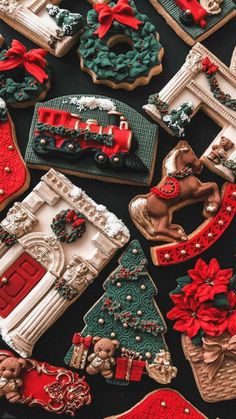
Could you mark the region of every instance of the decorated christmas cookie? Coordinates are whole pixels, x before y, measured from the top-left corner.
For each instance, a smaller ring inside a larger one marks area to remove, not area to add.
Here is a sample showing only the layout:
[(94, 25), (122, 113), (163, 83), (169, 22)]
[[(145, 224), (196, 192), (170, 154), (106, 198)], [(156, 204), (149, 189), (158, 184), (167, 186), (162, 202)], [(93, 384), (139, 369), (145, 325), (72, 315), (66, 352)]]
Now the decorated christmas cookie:
[(234, 0), (149, 0), (158, 13), (162, 15), (166, 21), (172, 28), (187, 44), (192, 45), (202, 41), (224, 25), (236, 15), (236, 8)]
[(76, 411), (82, 407), (90, 404), (91, 400), (90, 389), (84, 378), (80, 378), (77, 374), (63, 368), (50, 365), (44, 362), (39, 362), (33, 359), (28, 359), (18, 358), (11, 352), (0, 349), (0, 398), (5, 397), (11, 403), (17, 403), (32, 407), (37, 407), (39, 406), (49, 412), (53, 412), (59, 414), (68, 414), (75, 416)]
[(201, 109), (222, 129), (217, 138), (218, 143), (222, 135), (234, 141), (236, 134), (236, 91), (235, 52), (233, 56), (230, 68), (224, 64), (206, 48), (200, 44), (196, 44), (190, 51), (182, 67), (164, 88), (159, 93), (150, 96), (148, 102), (144, 107), (145, 111), (156, 121), (172, 135), (182, 138), (185, 134), (184, 129), (194, 115)]
[(15, 29), (35, 43), (47, 50), (54, 55), (60, 57), (66, 54), (69, 50), (76, 42), (81, 34), (84, 23), (81, 15), (77, 13), (72, 13), (66, 9), (60, 9), (57, 5), (61, 4), (61, 0), (35, 0), (24, 2), (26, 1), (10, 0), (0, 0), (0, 18)]
[(22, 158), (17, 144), (14, 126), (6, 107), (6, 104), (4, 100), (0, 98), (0, 211), (12, 200), (14, 199), (26, 190), (29, 186), (30, 176), (28, 171)]
[(81, 333), (76, 333), (73, 338), (73, 344), (65, 358), (65, 362), (72, 367), (80, 369), (86, 368), (87, 373), (91, 375), (101, 374), (111, 384), (127, 384), (131, 381), (140, 381), (145, 371), (156, 381), (162, 384), (170, 383), (177, 373), (176, 368), (172, 366), (171, 357), (163, 336), (166, 331), (166, 325), (154, 299), (157, 290), (146, 269), (147, 260), (139, 243), (136, 239), (128, 247), (119, 260), (119, 266), (108, 278), (104, 284), (105, 293), (95, 304), (85, 316), (84, 320), (86, 324)]
[(175, 320), (174, 329), (182, 333), (182, 344), (186, 359), (190, 362), (198, 388), (203, 399), (208, 402), (214, 402), (236, 398), (236, 329), (235, 325), (236, 293), (236, 278), (233, 274), (233, 269), (222, 269), (216, 259), (212, 259), (209, 264), (199, 258), (194, 268), (189, 270), (187, 275), (177, 280), (178, 286), (170, 295), (175, 307), (171, 309), (167, 315), (170, 320)]
[(160, 419), (158, 418), (167, 419), (172, 419), (170, 418), (179, 419), (207, 419), (204, 415), (182, 396), (181, 394), (174, 390), (170, 389), (161, 389), (152, 392), (148, 394), (139, 402), (133, 407), (129, 410), (123, 413), (105, 418), (106, 419)]
[(157, 136), (157, 126), (150, 123), (133, 109), (121, 102), (101, 96), (89, 96), (77, 95), (72, 97), (66, 96), (58, 98), (36, 106), (30, 133), (29, 143), (26, 151), (25, 160), (29, 166), (42, 169), (53, 167), (57, 168), (67, 173), (83, 177), (93, 178), (108, 181), (139, 185), (150, 185), (156, 160)]
[(34, 49), (27, 51), (24, 45), (14, 39), (10, 48), (0, 51), (0, 96), (9, 104), (13, 107), (23, 108), (25, 107), (32, 106), (37, 102), (45, 98), (51, 85), (51, 71), (45, 58), (46, 51), (42, 49)]
[[(154, 264), (159, 265), (167, 265), (179, 263), (187, 260), (201, 253), (212, 245), (223, 233), (234, 217), (236, 210), (236, 184), (225, 184), (220, 195), (217, 184), (213, 182), (202, 183), (197, 177), (202, 170), (203, 166), (201, 161), (195, 154), (187, 142), (181, 140), (174, 149), (168, 154), (163, 163), (162, 178), (158, 184), (150, 190), (149, 194), (136, 196), (131, 202), (129, 206), (130, 215), (136, 226), (147, 240), (171, 242), (171, 244), (152, 247), (151, 252)], [(172, 217), (174, 212), (184, 207), (197, 202), (204, 202), (203, 214), (205, 221), (193, 232), (189, 235), (186, 234), (182, 226), (172, 223)]]
[[(161, 62), (164, 51), (160, 43), (158, 34), (146, 15), (139, 13), (134, 1), (128, 0), (109, 1), (105, 0), (98, 1), (94, 0), (93, 5), (93, 10), (89, 11), (87, 17), (87, 24), (81, 39), (80, 46), (78, 52), (82, 70), (91, 75), (94, 83), (100, 84), (104, 84), (115, 89), (119, 89), (132, 90), (138, 86), (148, 84), (151, 78), (155, 75), (159, 74), (162, 70)], [(121, 53), (116, 53), (116, 49), (120, 46)]]
[(90, 285), (117, 250), (121, 248), (129, 239), (129, 231), (122, 222), (102, 205), (98, 205), (78, 187), (73, 185), (65, 176), (52, 169), (42, 177), (41, 181), (22, 202), (16, 202), (0, 225), (0, 325), (2, 337), (10, 347), (24, 357), (29, 356), (35, 343), (39, 338), (86, 289)]

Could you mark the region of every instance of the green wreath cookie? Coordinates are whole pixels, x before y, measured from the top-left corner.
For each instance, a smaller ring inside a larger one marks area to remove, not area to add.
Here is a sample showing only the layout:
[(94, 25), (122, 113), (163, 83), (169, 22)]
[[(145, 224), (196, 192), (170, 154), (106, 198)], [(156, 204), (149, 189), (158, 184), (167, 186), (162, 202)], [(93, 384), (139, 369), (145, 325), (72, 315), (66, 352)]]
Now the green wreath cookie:
[[(86, 230), (86, 220), (83, 214), (80, 213), (80, 212), (69, 209), (63, 210), (53, 218), (52, 222), (51, 227), (54, 233), (58, 238), (62, 242), (71, 243), (82, 237), (82, 236)], [(66, 232), (66, 225), (70, 225), (71, 228), (71, 232)]]
[[(88, 11), (87, 22), (84, 33), (81, 38), (81, 43), (78, 52), (80, 57), (82, 70), (88, 72), (92, 77), (94, 82), (98, 84), (105, 84), (116, 89), (120, 88), (131, 90), (140, 85), (146, 85), (154, 75), (159, 74), (162, 70), (161, 61), (164, 51), (159, 41), (159, 36), (146, 15), (139, 13), (133, 0), (118, 0), (117, 3), (113, 2), (108, 4), (105, 0), (94, 4), (93, 10)], [(117, 54), (110, 49), (120, 43), (125, 43), (129, 45), (131, 49), (125, 53)]]
[(23, 44), (16, 40), (13, 40), (10, 48), (6, 50), (1, 51), (0, 56), (0, 96), (8, 103), (14, 107), (21, 107), (32, 106), (38, 101), (44, 99), (50, 87), (51, 72), (45, 59), (46, 51), (42, 49), (34, 49), (27, 51)]

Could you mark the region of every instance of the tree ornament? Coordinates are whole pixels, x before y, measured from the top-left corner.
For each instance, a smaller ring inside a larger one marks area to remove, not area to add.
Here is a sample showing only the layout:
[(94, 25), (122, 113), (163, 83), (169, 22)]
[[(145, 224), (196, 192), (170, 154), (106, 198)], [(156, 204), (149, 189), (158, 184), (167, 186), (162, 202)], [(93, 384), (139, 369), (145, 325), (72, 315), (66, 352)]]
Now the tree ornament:
[[(146, 269), (147, 261), (138, 240), (134, 240), (119, 259), (119, 266), (108, 278), (104, 284), (105, 293), (83, 318), (86, 324), (80, 336), (90, 336), (110, 339), (114, 337), (119, 344), (113, 355), (115, 361), (112, 366), (112, 376), (109, 370), (109, 382), (116, 384), (127, 384), (131, 381), (140, 381), (145, 367), (153, 379), (159, 382), (169, 383), (176, 374), (176, 369), (172, 366), (169, 353), (163, 335), (166, 330), (166, 326), (159, 310), (153, 298), (157, 292), (156, 288)], [(74, 344), (65, 357), (65, 362), (72, 366), (72, 362), (74, 350)], [(159, 359), (161, 353), (163, 361), (168, 359), (164, 369)], [(123, 297), (133, 296), (131, 300)], [(123, 285), (117, 288), (118, 283)], [(104, 320), (102, 325), (100, 319)]]

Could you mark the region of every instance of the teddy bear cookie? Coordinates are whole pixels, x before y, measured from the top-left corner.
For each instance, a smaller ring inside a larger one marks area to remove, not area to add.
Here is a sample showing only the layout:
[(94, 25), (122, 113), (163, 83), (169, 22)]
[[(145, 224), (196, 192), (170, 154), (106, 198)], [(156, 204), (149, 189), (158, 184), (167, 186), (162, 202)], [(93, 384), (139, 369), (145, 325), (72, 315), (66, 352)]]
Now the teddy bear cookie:
[[(104, 84), (114, 89), (119, 89), (132, 90), (137, 87), (148, 84), (153, 76), (159, 74), (162, 70), (162, 66), (161, 62), (164, 51), (162, 46), (159, 41), (159, 35), (149, 20), (147, 16), (139, 12), (133, 0), (119, 0), (116, 2), (104, 0), (95, 0), (92, 2), (93, 10), (88, 11), (87, 20), (78, 51), (82, 71), (89, 73), (95, 84)], [(123, 52), (116, 52), (120, 48)]]
[(16, 137), (14, 125), (8, 112), (5, 101), (0, 98), (0, 170), (0, 212), (12, 200), (16, 198), (28, 188), (30, 180), (30, 176), (25, 164), (21, 156)]
[[(151, 247), (151, 254), (154, 264), (159, 265), (167, 265), (180, 263), (200, 254), (211, 246), (224, 232), (234, 218), (236, 209), (236, 185), (227, 183), (223, 186), (221, 194), (216, 182), (202, 182), (197, 178), (203, 168), (202, 161), (196, 156), (194, 152), (186, 141), (179, 141), (176, 147), (171, 151), (167, 155), (163, 162), (162, 171), (162, 178), (158, 184), (150, 189), (149, 193), (145, 195), (139, 195), (132, 199), (129, 205), (129, 209), (131, 217), (135, 225), (147, 240), (156, 241), (162, 241), (172, 243)], [(205, 221), (194, 231), (188, 236), (181, 225), (172, 223), (172, 219), (174, 212), (194, 203), (203, 202), (203, 214)]]
[(77, 374), (63, 368), (50, 365), (44, 362), (39, 362), (33, 359), (28, 359), (17, 358), (11, 351), (0, 350), (0, 398), (5, 397), (11, 403), (19, 403), (31, 407), (39, 406), (49, 412), (60, 414), (68, 414), (75, 416), (76, 411), (83, 406), (90, 404), (91, 400), (90, 389), (84, 378), (80, 378)]
[(45, 56), (47, 52), (42, 49), (34, 49), (27, 51), (26, 47), (20, 42), (17, 40), (13, 40), (11, 46), (7, 49), (2, 50), (0, 53), (0, 95), (6, 102), (8, 104), (16, 108), (23, 108), (32, 106), (37, 102), (45, 98), (51, 85), (51, 70), (48, 65)]
[(208, 402), (215, 402), (234, 399), (236, 398), (236, 330), (235, 324), (236, 314), (236, 278), (231, 268), (224, 268), (220, 266), (218, 261), (214, 258), (208, 263), (201, 259), (198, 260), (193, 268), (188, 270), (187, 275), (177, 279), (177, 288), (169, 295), (175, 306), (168, 312), (167, 317), (171, 320), (175, 320), (174, 329), (182, 333), (182, 346), (186, 358), (190, 363), (199, 390), (202, 398)]
[[(44, 170), (51, 167), (56, 168), (64, 172), (78, 176), (98, 179), (103, 181), (124, 183), (138, 185), (150, 185), (156, 160), (158, 128), (133, 109), (122, 102), (103, 96), (75, 95), (61, 97), (36, 105), (31, 127), (25, 158), (26, 163), (31, 167)], [(148, 135), (148, 144), (146, 140)]]
[(64, 313), (67, 308), (79, 298), (117, 251), (129, 241), (129, 232), (124, 223), (120, 220), (104, 206), (95, 202), (80, 188), (74, 185), (63, 175), (51, 169), (25, 198), (22, 202), (15, 202), (0, 225), (0, 327), (3, 340), (13, 349), (23, 357), (30, 356), (35, 343), (46, 330)]
[(66, 54), (69, 50), (78, 40), (83, 29), (84, 23), (83, 17), (78, 13), (73, 13), (66, 9), (63, 9), (58, 6), (61, 2), (61, 0), (35, 0), (24, 2), (26, 1), (10, 0), (0, 0), (0, 18), (16, 30), (41, 47), (57, 57), (61, 57)]
[(146, 372), (154, 380), (162, 384), (170, 383), (176, 375), (177, 369), (173, 366), (170, 354), (164, 338), (166, 327), (164, 320), (154, 299), (157, 290), (146, 268), (147, 261), (139, 242), (134, 239), (119, 260), (119, 266), (108, 278), (104, 284), (105, 293), (94, 305), (84, 317), (85, 326), (81, 333), (75, 333), (72, 341), (72, 345), (65, 358), (65, 363), (74, 368), (85, 370), (91, 375), (101, 374), (110, 384), (126, 385), (130, 382), (139, 382)]
[(188, 401), (178, 392), (174, 390), (165, 388), (163, 389), (159, 389), (147, 394), (143, 399), (132, 407), (132, 408), (125, 412), (105, 418), (106, 419), (155, 419), (160, 419), (158, 418), (167, 419), (173, 418), (178, 419), (207, 419), (199, 410)]
[(207, 38), (213, 33), (224, 25), (236, 15), (236, 11), (235, 2), (232, 0), (149, 0), (158, 13), (163, 16), (166, 21), (176, 33), (180, 37), (189, 45), (193, 45), (198, 42), (200, 42)]

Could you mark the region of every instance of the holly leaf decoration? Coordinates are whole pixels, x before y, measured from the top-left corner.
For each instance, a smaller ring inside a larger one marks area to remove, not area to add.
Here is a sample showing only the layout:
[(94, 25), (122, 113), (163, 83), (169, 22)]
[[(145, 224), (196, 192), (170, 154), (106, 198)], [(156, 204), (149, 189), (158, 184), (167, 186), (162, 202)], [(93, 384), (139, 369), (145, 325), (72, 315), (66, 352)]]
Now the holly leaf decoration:
[(178, 284), (176, 288), (170, 293), (172, 294), (178, 294), (182, 293), (182, 290), (184, 286), (192, 282), (189, 276), (187, 274), (186, 276), (178, 278), (177, 280), (177, 284)]

